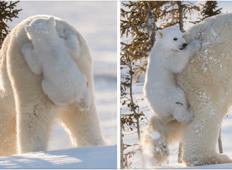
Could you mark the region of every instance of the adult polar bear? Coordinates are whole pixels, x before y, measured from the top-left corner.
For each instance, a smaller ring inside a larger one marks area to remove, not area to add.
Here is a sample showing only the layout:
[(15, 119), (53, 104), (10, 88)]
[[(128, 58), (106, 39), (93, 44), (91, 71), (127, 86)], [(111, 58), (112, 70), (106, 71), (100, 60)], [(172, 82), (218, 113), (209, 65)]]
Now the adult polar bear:
[(73, 142), (79, 146), (94, 145), (100, 145), (104, 143), (101, 133), (96, 110), (94, 92), (94, 86), (92, 66), (92, 60), (87, 46), (81, 35), (69, 24), (55, 17), (57, 31), (60, 37), (65, 39), (65, 35), (67, 31), (75, 34), (80, 42), (80, 55), (81, 57), (75, 60), (80, 70), (86, 77), (88, 82), (91, 104), (89, 110), (81, 110), (79, 105), (75, 103), (60, 107), (54, 105), (48, 97), (44, 93), (42, 89), (41, 82), (43, 78), (41, 75), (37, 75), (33, 73), (28, 66), (21, 51), (23, 45), (30, 41), (27, 36), (24, 28), (33, 20), (41, 18), (48, 18), (48, 16), (33, 16), (26, 19), (15, 27), (9, 35), (5, 38), (1, 51), (1, 61), (0, 65), (2, 84), (1, 90), (0, 111), (0, 155), (8, 155), (18, 153), (29, 152), (33, 151), (46, 150), (50, 130), (53, 120), (57, 117), (62, 120), (63, 123), (69, 132)]
[(219, 132), (223, 118), (227, 112), (232, 103), (232, 80), (231, 76), (232, 70), (232, 47), (231, 43), (232, 39), (232, 14), (227, 14), (223, 15), (220, 15), (206, 19), (203, 23), (196, 25), (189, 30), (185, 36), (188, 41), (197, 40), (195, 39), (202, 40), (203, 45), (203, 49), (192, 59), (183, 72), (179, 74), (177, 80), (179, 84), (186, 93), (191, 108), (195, 115), (194, 120), (184, 129), (183, 140), (184, 153), (183, 160), (189, 165), (211, 164), (232, 162), (232, 160), (227, 156), (216, 152), (216, 146)]

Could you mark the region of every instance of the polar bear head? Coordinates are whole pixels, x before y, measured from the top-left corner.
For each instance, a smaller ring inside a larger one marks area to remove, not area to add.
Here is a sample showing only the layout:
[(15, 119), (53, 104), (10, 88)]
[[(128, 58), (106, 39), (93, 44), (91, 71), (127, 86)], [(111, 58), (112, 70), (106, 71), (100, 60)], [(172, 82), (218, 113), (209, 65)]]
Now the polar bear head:
[(158, 45), (165, 47), (165, 49), (173, 51), (177, 51), (185, 49), (187, 46), (187, 44), (184, 38), (183, 39), (184, 33), (180, 31), (179, 27), (176, 25), (173, 26), (169, 27), (162, 30), (157, 31), (156, 36), (156, 45), (160, 44)]
[(30, 40), (37, 41), (38, 41), (45, 38), (53, 36), (55, 34), (57, 34), (56, 29), (56, 22), (53, 16), (48, 18), (43, 18), (35, 19), (30, 22), (28, 26), (25, 27), (25, 31)]

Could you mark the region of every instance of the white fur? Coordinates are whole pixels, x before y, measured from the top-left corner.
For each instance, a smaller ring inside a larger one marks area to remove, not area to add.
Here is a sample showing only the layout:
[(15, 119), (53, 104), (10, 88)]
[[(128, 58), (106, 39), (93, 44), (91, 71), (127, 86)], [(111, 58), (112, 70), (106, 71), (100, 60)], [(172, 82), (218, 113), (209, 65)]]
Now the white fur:
[(217, 164), (222, 163), (231, 163), (232, 161), (227, 155), (219, 154), (217, 149), (218, 141), (218, 137), (222, 122), (224, 117), (232, 103), (232, 81), (231, 77), (232, 69), (232, 47), (231, 43), (232, 39), (232, 14), (225, 14), (209, 18), (203, 22), (194, 26), (186, 33), (185, 37), (187, 41), (200, 40), (206, 45), (193, 59), (183, 72), (178, 75), (178, 83), (186, 93), (187, 98), (189, 102), (191, 110), (194, 112), (195, 118), (184, 130), (183, 139), (183, 160), (189, 165)]
[[(186, 97), (190, 105), (190, 109), (194, 114), (194, 120), (188, 124), (181, 124), (175, 121), (165, 122), (158, 117), (154, 116), (150, 121), (148, 127), (149, 130), (157, 131), (167, 140), (164, 140), (163, 145), (168, 145), (174, 142), (183, 142), (183, 151), (182, 160), (188, 165), (193, 166), (209, 164), (231, 163), (232, 159), (228, 156), (224, 154), (219, 154), (217, 150), (218, 137), (222, 122), (224, 117), (232, 103), (232, 81), (231, 77), (232, 67), (232, 48), (231, 44), (232, 38), (232, 14), (225, 14), (209, 18), (203, 22), (192, 27), (185, 35), (186, 42), (192, 42), (196, 40), (200, 41), (204, 44), (202, 48), (191, 60), (184, 70), (177, 75), (177, 82), (184, 91), (185, 91)], [(151, 160), (155, 163), (156, 159), (160, 163), (167, 159), (167, 155), (155, 154), (156, 158)], [(142, 146), (149, 145), (156, 141), (142, 136)], [(159, 146), (156, 142), (152, 147)], [(149, 141), (148, 144), (144, 141)]]
[[(26, 28), (26, 32), (33, 44), (27, 43), (23, 46), (22, 51), (27, 62), (32, 71), (36, 74), (43, 74), (43, 78), (42, 85), (44, 91), (53, 102), (57, 105), (64, 105), (76, 101), (82, 104), (84, 109), (88, 109), (89, 105), (89, 100), (87, 82), (85, 76), (81, 73), (70, 52), (67, 47), (67, 42), (69, 46), (77, 45), (76, 44), (73, 39), (77, 39), (74, 34), (70, 34), (66, 39), (60, 38), (56, 30), (54, 17), (53, 19), (52, 17), (48, 19), (39, 19), (33, 20)], [(80, 50), (78, 45), (76, 50)], [(71, 48), (74, 49), (74, 47)]]
[[(175, 26), (173, 26), (157, 32), (156, 41), (149, 57), (147, 73), (146, 72), (145, 86), (144, 91), (152, 109), (157, 115), (152, 118), (142, 137), (141, 144), (145, 159), (150, 161), (146, 161), (147, 166), (149, 164), (154, 165), (151, 163), (147, 163), (153, 161), (157, 166), (167, 161), (168, 153), (168, 146), (174, 139), (168, 138), (168, 135), (172, 133), (172, 129), (167, 127), (166, 127), (168, 123), (175, 124), (176, 127), (183, 126), (182, 123), (189, 123), (193, 118), (192, 112), (188, 110), (188, 104), (184, 92), (176, 83), (176, 74), (181, 72), (189, 62), (191, 56), (193, 56), (200, 48), (200, 41), (194, 41), (190, 43), (183, 49), (183, 44), (187, 44), (183, 36), (184, 34)], [(151, 134), (158, 133), (160, 137), (158, 139)], [(148, 150), (146, 148), (149, 146), (155, 148), (149, 150), (150, 154), (148, 154)]]
[[(149, 57), (148, 66), (145, 82), (145, 94), (154, 112), (158, 114), (164, 121), (175, 119), (180, 122), (187, 123), (192, 120), (193, 116), (191, 112), (188, 111), (187, 103), (184, 92), (176, 85), (175, 78), (175, 74), (180, 72), (184, 69), (188, 62), (191, 56), (192, 56), (200, 49), (200, 45), (199, 41), (190, 43), (186, 48), (187, 49), (180, 50), (185, 42), (183, 35), (180, 31), (175, 25), (171, 27), (167, 28), (162, 31), (157, 33), (158, 35), (156, 41)], [(177, 37), (176, 41), (172, 40)]]
[[(25, 31), (29, 29), (31, 23), (36, 22), (36, 20), (48, 20), (49, 16), (33, 16), (26, 19), (16, 26), (6, 38), (2, 46), (1, 53), (0, 73), (2, 80), (2, 89), (0, 93), (1, 100), (0, 101), (0, 155), (7, 155), (35, 151), (46, 150), (50, 129), (55, 118), (60, 119), (69, 133), (74, 144), (79, 146), (100, 145), (104, 144), (100, 129), (98, 117), (96, 110), (94, 90), (93, 72), (92, 59), (85, 41), (75, 28), (61, 19), (55, 18), (55, 26), (57, 34), (49, 34), (46, 38), (47, 41), (51, 40), (50, 35), (55, 36), (55, 40), (59, 39), (58, 45), (60, 49), (60, 38), (67, 47), (61, 47), (61, 53), (65, 53), (63, 57), (70, 57), (70, 61), (73, 58), (80, 72), (76, 74), (82, 73), (87, 80), (88, 84), (88, 92), (90, 99), (90, 105), (88, 110), (83, 110), (81, 104), (76, 102), (61, 106), (55, 105), (45, 94), (41, 85), (44, 77), (38, 73), (44, 72), (37, 63), (39, 61), (45, 62), (46, 60), (40, 60), (41, 55), (23, 55), (21, 50), (27, 46), (32, 47), (31, 40)], [(46, 24), (39, 25), (40, 32), (48, 30)], [(74, 42), (76, 42), (78, 54), (70, 52), (75, 48)], [(56, 61), (48, 59), (51, 62), (55, 62), (56, 67), (60, 65)], [(72, 38), (71, 43), (68, 43), (69, 36), (77, 38)], [(59, 56), (50, 52), (44, 54), (51, 54), (51, 56)], [(56, 79), (63, 82), (66, 78)], [(33, 57), (33, 60), (26, 58)], [(30, 53), (30, 50), (24, 50)], [(44, 51), (38, 51), (39, 54)], [(68, 59), (63, 61), (68, 62)], [(52, 66), (51, 63), (46, 63)], [(69, 53), (65, 52), (67, 49)]]

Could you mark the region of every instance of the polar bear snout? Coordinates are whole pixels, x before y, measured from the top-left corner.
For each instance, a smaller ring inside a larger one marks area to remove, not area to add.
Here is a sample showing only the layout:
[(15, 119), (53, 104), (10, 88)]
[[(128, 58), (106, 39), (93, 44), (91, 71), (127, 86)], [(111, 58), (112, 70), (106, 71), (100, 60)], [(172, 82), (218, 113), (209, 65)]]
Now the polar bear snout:
[(187, 47), (188, 44), (186, 43), (185, 43), (182, 45), (184, 48)]
[(180, 50), (184, 50), (188, 45), (187, 43), (183, 43), (180, 49)]

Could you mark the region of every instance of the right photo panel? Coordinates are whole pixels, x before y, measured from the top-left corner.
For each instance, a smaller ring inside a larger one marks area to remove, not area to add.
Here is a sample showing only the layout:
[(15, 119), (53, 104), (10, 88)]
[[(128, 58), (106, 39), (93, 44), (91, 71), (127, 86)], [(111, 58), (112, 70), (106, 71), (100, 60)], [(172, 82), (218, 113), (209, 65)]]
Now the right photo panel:
[(147, 168), (232, 168), (232, 147), (231, 143), (232, 137), (232, 118), (230, 106), (232, 105), (232, 81), (231, 77), (232, 71), (232, 2), (214, 1), (122, 1), (120, 5), (120, 100), (120, 165), (122, 169)]

